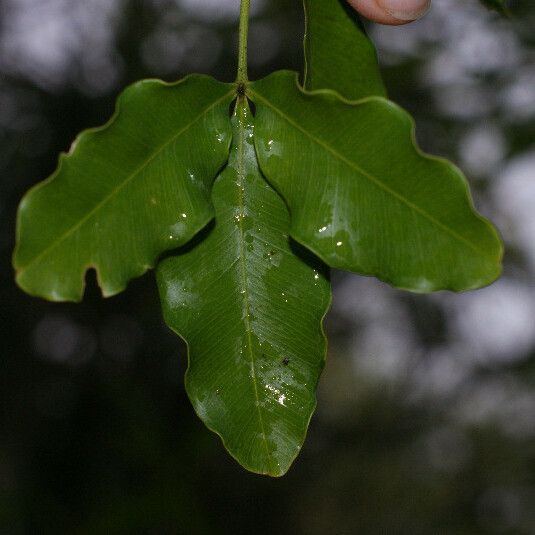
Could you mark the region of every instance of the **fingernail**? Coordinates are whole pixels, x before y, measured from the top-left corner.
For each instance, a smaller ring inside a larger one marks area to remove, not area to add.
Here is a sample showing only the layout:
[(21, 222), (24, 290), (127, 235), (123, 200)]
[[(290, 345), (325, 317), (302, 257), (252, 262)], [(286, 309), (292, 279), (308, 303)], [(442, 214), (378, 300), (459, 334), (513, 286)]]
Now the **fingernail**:
[(411, 21), (416, 20), (424, 16), (430, 7), (431, 1), (429, 0), (377, 0), (377, 3), (388, 13), (395, 18), (402, 21)]

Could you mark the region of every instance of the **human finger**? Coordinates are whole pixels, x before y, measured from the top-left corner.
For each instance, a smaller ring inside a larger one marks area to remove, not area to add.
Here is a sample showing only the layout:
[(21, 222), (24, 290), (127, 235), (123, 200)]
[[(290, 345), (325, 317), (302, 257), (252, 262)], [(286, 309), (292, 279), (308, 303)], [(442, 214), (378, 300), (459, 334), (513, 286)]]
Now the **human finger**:
[(361, 14), (370, 20), (384, 24), (393, 25), (399, 25), (408, 23), (422, 17), (426, 13), (430, 6), (432, 0), (348, 0), (351, 5)]

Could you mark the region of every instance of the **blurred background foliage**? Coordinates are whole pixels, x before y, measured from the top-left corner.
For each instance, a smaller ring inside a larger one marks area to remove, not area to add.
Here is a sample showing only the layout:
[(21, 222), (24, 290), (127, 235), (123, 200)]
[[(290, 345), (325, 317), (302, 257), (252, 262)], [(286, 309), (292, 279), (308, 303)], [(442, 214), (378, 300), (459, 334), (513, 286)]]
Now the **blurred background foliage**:
[[(143, 77), (177, 78), (192, 71), (206, 72), (230, 82), (234, 75), (238, 0), (3, 0), (0, 4), (0, 325), (1, 333), (0, 534), (196, 534), (213, 533), (470, 535), (535, 533), (535, 36), (535, 5), (529, 0), (513, 1), (511, 21), (484, 10), (475, 0), (437, 0), (426, 19), (402, 28), (369, 28), (377, 45), (390, 95), (416, 116), (419, 140), (426, 150), (452, 158), (468, 173), (479, 209), (497, 223), (507, 243), (504, 278), (489, 288), (462, 295), (415, 296), (393, 290), (374, 280), (335, 272), (334, 305), (326, 323), (330, 342), (328, 364), (320, 386), (318, 409), (302, 454), (286, 477), (276, 481), (243, 472), (195, 416), (184, 393), (185, 347), (163, 324), (152, 274), (133, 282), (123, 295), (102, 301), (94, 280), (89, 280), (86, 299), (81, 305), (51, 304), (26, 296), (14, 286), (10, 264), (16, 206), (25, 190), (54, 171), (58, 152), (67, 149), (79, 130), (104, 123), (113, 111), (115, 97), (126, 84)], [(252, 0), (251, 75), (255, 79), (277, 68), (301, 69), (302, 11), (298, 0)]]

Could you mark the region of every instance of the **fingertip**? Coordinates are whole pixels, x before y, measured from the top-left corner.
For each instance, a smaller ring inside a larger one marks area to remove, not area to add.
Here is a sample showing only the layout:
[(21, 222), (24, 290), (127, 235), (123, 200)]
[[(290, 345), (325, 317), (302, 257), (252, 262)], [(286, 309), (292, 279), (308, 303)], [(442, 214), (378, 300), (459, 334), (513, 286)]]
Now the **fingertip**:
[(431, 5), (431, 0), (348, 0), (351, 5), (363, 16), (375, 22), (390, 25), (403, 25), (418, 19), (425, 15)]
[(431, 0), (375, 0), (378, 6), (394, 18), (406, 22), (410, 22), (418, 19), (424, 16), (430, 8)]

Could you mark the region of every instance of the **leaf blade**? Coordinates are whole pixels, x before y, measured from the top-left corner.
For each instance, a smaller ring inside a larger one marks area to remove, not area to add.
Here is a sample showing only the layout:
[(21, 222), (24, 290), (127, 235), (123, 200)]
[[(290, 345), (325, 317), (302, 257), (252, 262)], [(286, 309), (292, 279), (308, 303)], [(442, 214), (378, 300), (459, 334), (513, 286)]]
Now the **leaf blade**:
[(278, 476), (286, 472), (302, 445), (315, 404), (315, 387), (324, 363), (326, 341), (320, 324), (330, 303), (330, 287), (322, 265), (313, 258), (302, 259), (295, 254), (288, 241), (289, 215), (283, 201), (260, 174), (251, 137), (253, 133), (252, 119), (246, 109), (239, 106), (235, 124), (233, 147), (229, 164), (214, 184), (213, 199), (216, 212), (215, 226), (202, 241), (194, 247), (164, 260), (158, 267), (158, 283), (167, 324), (188, 342), (189, 365), (186, 377), (186, 388), (197, 413), (209, 428), (220, 435), (228, 451), (245, 467), (254, 472)]
[(360, 20), (354, 9), (350, 8), (345, 0), (304, 0), (306, 27), (304, 43), (305, 59), (304, 87), (309, 90), (328, 89), (335, 90), (347, 99), (355, 100), (369, 96), (385, 96), (386, 92), (378, 66), (375, 48), (367, 36)]
[(94, 267), (104, 295), (109, 296), (122, 291), (130, 279), (143, 274), (163, 251), (187, 242), (214, 216), (209, 199), (209, 185), (227, 158), (230, 139), (227, 110), (234, 92), (230, 87), (203, 76), (191, 76), (173, 85), (153, 80), (141, 81), (127, 89), (118, 100), (116, 113), (104, 127), (86, 131), (78, 137), (68, 154), (61, 156), (57, 171), (46, 181), (33, 188), (22, 200), (18, 213), (17, 244), (13, 261), (19, 285), (28, 293), (54, 300), (80, 300), (83, 294), (85, 273), (89, 267)]
[(414, 126), (408, 115), (395, 105), (381, 98), (370, 98), (355, 102), (346, 101), (327, 91), (309, 93), (299, 88), (294, 74), (281, 72), (253, 84), (250, 94), (258, 106), (256, 146), (261, 168), (268, 179), (287, 201), (292, 215), (292, 236), (332, 267), (375, 276), (397, 287), (420, 292), (448, 289), (458, 291), (480, 287), (498, 278), (501, 268), (502, 246), (494, 227), (474, 211), (466, 181), (458, 169), (443, 160), (423, 155), (414, 144)]

